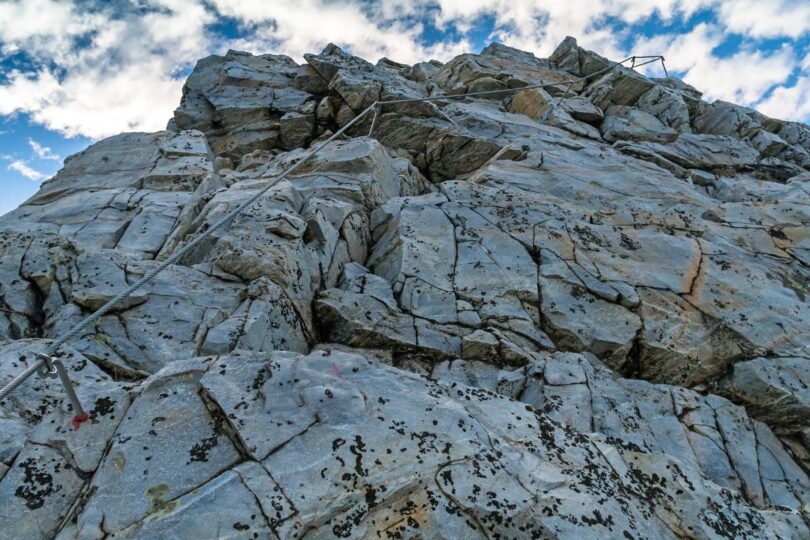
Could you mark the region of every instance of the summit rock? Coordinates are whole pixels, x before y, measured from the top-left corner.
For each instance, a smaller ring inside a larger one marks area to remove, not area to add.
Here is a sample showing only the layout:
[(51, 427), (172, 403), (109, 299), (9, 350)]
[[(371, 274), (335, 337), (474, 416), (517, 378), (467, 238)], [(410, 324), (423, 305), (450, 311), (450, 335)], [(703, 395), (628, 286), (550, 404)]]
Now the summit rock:
[[(26, 203), (0, 220), (0, 384), (7, 383), (58, 337), (259, 191), (268, 193), (59, 351), (92, 421), (72, 428), (72, 411), (57, 379), (33, 377), (0, 403), (0, 537), (75, 539), (195, 537), (264, 538), (809, 538), (810, 527), (810, 127), (730, 103), (705, 101), (698, 90), (674, 78), (653, 79), (582, 48), (569, 37), (546, 59), (498, 44), (444, 63), (431, 60), (410, 67), (385, 58), (373, 64), (331, 44), (299, 65), (287, 56), (232, 51), (200, 60), (184, 85), (182, 100), (164, 132), (119, 134), (78, 153)], [(278, 176), (375, 102), (442, 96), (451, 97), (386, 105), (365, 117), (282, 182)]]

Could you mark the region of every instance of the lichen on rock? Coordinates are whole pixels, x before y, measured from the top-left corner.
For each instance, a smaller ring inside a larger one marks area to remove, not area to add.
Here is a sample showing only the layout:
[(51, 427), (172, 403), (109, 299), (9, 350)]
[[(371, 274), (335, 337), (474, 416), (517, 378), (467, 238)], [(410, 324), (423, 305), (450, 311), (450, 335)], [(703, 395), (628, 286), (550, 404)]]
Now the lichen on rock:
[[(99, 141), (75, 156), (28, 201), (0, 221), (0, 385), (28, 367), (48, 344), (265, 187), (266, 194), (58, 352), (92, 420), (76, 428), (58, 380), (33, 377), (0, 403), (0, 537), (74, 539), (191, 537), (284, 538), (810, 538), (810, 127), (721, 101), (706, 103), (698, 90), (674, 78), (651, 79), (627, 67), (608, 70), (612, 62), (566, 38), (548, 60), (499, 44), (451, 60), (406, 66), (385, 58), (374, 65), (331, 44), (299, 65), (289, 57), (232, 52), (198, 61), (167, 131), (124, 134)], [(376, 100), (423, 98), (441, 93), (458, 97), (383, 106), (373, 128), (370, 114), (283, 181), (277, 177)], [(463, 94), (492, 89), (478, 99)]]

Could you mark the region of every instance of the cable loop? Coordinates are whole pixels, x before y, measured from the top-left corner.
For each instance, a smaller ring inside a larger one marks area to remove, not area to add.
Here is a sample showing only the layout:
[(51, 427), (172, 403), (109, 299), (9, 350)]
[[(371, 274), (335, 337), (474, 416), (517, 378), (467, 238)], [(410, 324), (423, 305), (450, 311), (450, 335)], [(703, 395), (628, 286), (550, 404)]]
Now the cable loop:
[(54, 364), (54, 358), (47, 354), (40, 352), (35, 354), (41, 359), (41, 363), (37, 371), (39, 376), (43, 378), (53, 379), (58, 376), (58, 372), (56, 367)]

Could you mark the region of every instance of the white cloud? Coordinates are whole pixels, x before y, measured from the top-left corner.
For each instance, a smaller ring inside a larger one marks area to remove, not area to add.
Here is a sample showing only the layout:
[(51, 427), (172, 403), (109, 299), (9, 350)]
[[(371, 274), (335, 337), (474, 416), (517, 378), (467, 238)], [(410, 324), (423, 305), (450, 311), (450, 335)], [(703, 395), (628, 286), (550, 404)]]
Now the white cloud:
[[(688, 33), (680, 35), (662, 35), (637, 42), (636, 47), (641, 50), (653, 51), (664, 56), (669, 70), (684, 73), (683, 80), (704, 92), (704, 97), (710, 100), (719, 99), (747, 105), (755, 104), (775, 85), (787, 79), (797, 64), (793, 49), (787, 45), (766, 55), (760, 51), (744, 49), (728, 57), (716, 57), (712, 51), (722, 43), (726, 36), (721, 29), (715, 25), (701, 23)], [(663, 75), (659, 64), (650, 64), (646, 69), (646, 73)]]
[(75, 11), (72, 3), (50, 0), (27, 0), (23, 1), (7, 1), (0, 4), (0, 34), (4, 41), (10, 41), (38, 39), (57, 39), (67, 35), (76, 35), (88, 29), (88, 22), (86, 18)]
[(18, 111), (31, 111), (37, 109), (46, 98), (57, 91), (59, 87), (59, 81), (47, 71), (41, 72), (35, 76), (29, 76), (16, 70), (8, 74), (8, 83), (0, 86), (0, 115), (9, 115)]
[[(19, 26), (0, 23), (0, 41), (8, 42), (32, 56), (44, 66), (33, 72), (13, 71), (7, 75), (7, 82), (0, 86), (0, 116), (20, 112), (29, 114), (34, 121), (68, 136), (81, 135), (98, 138), (123, 131), (156, 131), (164, 128), (174, 109), (179, 103), (184, 78), (174, 75), (207, 52), (210, 44), (204, 27), (215, 19), (199, 0), (146, 0), (138, 3), (137, 9), (126, 12), (115, 11), (115, 4), (99, 4), (95, 13), (81, 13), (67, 1), (34, 0), (35, 7), (44, 10), (54, 7), (54, 13), (44, 16), (50, 23), (42, 24), (29, 20), (39, 16), (27, 1), (0, 3), (0, 20), (7, 20), (3, 14), (21, 19)], [(80, 36), (85, 42), (82, 47), (75, 47), (72, 40)]]
[(35, 155), (40, 159), (45, 160), (50, 160), (59, 161), (62, 159), (50, 149), (52, 148), (44, 146), (40, 144), (36, 141), (31, 138), (28, 138), (28, 142), (32, 149)]
[(783, 119), (810, 118), (810, 76), (799, 77), (797, 83), (790, 87), (780, 86), (775, 89), (769, 97), (757, 105), (757, 109), (770, 116)]
[[(9, 85), (0, 88), (0, 114), (9, 114), (16, 111), (28, 112), (34, 121), (68, 136), (83, 135), (92, 138), (98, 138), (124, 131), (157, 131), (164, 128), (172, 110), (179, 104), (183, 79), (173, 79), (165, 65), (158, 59), (152, 61), (122, 66), (119, 70), (106, 73), (91, 69), (82, 69), (70, 74), (60, 83), (48, 72), (42, 73), (37, 79), (31, 80), (19, 75), (13, 76)], [(17, 104), (15, 108), (8, 106), (4, 109), (2, 103)]]
[[(25, 112), (36, 122), (70, 136), (102, 137), (126, 130), (161, 130), (179, 102), (184, 77), (177, 75), (203, 56), (233, 48), (259, 53), (284, 53), (300, 62), (304, 53), (318, 51), (328, 42), (334, 42), (373, 62), (382, 56), (408, 63), (434, 58), (445, 61), (474, 47), (464, 32), (476, 29), (484, 17), (495, 22), (491, 38), (546, 57), (567, 34), (577, 37), (581, 45), (613, 58), (636, 54), (665, 54), (669, 68), (685, 73), (685, 80), (706, 92), (706, 96), (751, 104), (785, 81), (798, 64), (791, 46), (767, 53), (756, 50), (757, 38), (785, 36), (796, 39), (810, 31), (810, 4), (805, 0), (578, 0), (575, 4), (550, 0), (276, 0), (270, 3), (245, 0), (139, 0), (89, 3), (77, 0), (0, 0), (0, 56), (23, 51), (35, 61), (37, 68), (25, 72), (11, 71), (0, 86), (0, 115)], [(645, 21), (654, 14), (664, 21), (682, 21), (703, 8), (714, 10), (717, 23), (699, 25), (686, 33), (640, 40), (628, 48), (633, 39), (632, 30), (618, 30), (613, 20), (630, 25)], [(233, 41), (214, 34), (209, 26), (223, 16), (234, 18), (246, 33)], [(425, 20), (442, 29), (453, 26), (461, 32), (454, 39), (426, 45), (423, 34)], [(780, 88), (767, 102), (773, 111), (777, 97), (795, 104), (791, 114), (803, 112), (800, 84), (791, 88)], [(712, 51), (733, 32), (741, 34), (743, 46), (733, 55), (721, 58)], [(800, 70), (810, 71), (808, 59)]]
[(30, 180), (38, 182), (43, 180), (48, 176), (32, 168), (21, 160), (14, 160), (9, 164), (8, 169), (13, 170)]
[(810, 4), (805, 0), (727, 0), (720, 3), (718, 11), (718, 18), (730, 31), (752, 37), (763, 38), (770, 38), (784, 36), (797, 38), (810, 31)]
[(452, 24), (464, 31), (473, 28), (483, 16), (491, 17), (495, 24), (494, 37), (508, 44), (546, 57), (568, 34), (576, 37), (582, 46), (594, 49), (607, 56), (625, 55), (626, 51), (619, 45), (624, 35), (603, 22), (609, 17), (630, 24), (644, 20), (655, 13), (665, 20), (678, 16), (688, 17), (700, 8), (710, 5), (714, 0), (578, 0), (575, 4), (556, 0), (421, 0), (416, 2), (407, 2), (411, 7), (411, 12), (419, 11), (415, 6), (419, 6), (432, 17), (439, 29)]
[(433, 58), (447, 60), (470, 49), (471, 45), (465, 40), (426, 46), (421, 43), (422, 25), (395, 19), (387, 19), (374, 12), (375, 8), (359, 2), (328, 2), (321, 0), (280, 0), (273, 2), (246, 2), (238, 0), (212, 0), (212, 4), (221, 14), (238, 19), (247, 24), (255, 25), (253, 34), (250, 38), (240, 41), (235, 45), (252, 50), (271, 48), (301, 61), (305, 53), (318, 51), (330, 42), (349, 47), (354, 54), (373, 61), (385, 56), (400, 62), (412, 63)]

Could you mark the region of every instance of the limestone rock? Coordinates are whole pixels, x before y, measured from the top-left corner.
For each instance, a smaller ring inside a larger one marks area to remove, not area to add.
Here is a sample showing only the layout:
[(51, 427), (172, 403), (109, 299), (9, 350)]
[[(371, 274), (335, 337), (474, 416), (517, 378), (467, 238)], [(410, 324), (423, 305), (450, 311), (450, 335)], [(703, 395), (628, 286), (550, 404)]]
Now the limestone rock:
[[(512, 98), (510, 105), (510, 112), (526, 115), (535, 120), (564, 129), (578, 135), (595, 139), (599, 139), (598, 133), (593, 127), (576, 120), (569, 114), (568, 107), (564, 107), (547, 92), (542, 89), (530, 89), (515, 94)], [(601, 118), (601, 114), (596, 106), (591, 105), (590, 109), (580, 106), (581, 116), (588, 118)]]
[(600, 122), (604, 117), (603, 112), (597, 107), (591, 103), (588, 99), (579, 96), (575, 97), (567, 97), (562, 99), (562, 106), (574, 119), (589, 123)]
[(657, 85), (642, 95), (636, 105), (640, 110), (652, 114), (663, 123), (679, 133), (692, 133), (690, 122), (690, 110), (683, 93), (673, 90), (662, 85)]
[(556, 67), (571, 73), (577, 76), (589, 76), (610, 66), (610, 61), (594, 52), (585, 50), (578, 46), (576, 39), (568, 35), (557, 47), (548, 60)]
[[(66, 160), (64, 168), (21, 207), (0, 219), (0, 386), (34, 364), (51, 342), (182, 249), (184, 255), (57, 351), (90, 418), (79, 423), (58, 379), (34, 375), (0, 403), (0, 537), (74, 539), (191, 537), (300, 538), (810, 538), (810, 369), (810, 128), (721, 101), (705, 103), (699, 91), (675, 78), (653, 79), (586, 50), (567, 37), (548, 60), (499, 44), (448, 61), (405, 65), (384, 57), (374, 65), (331, 44), (299, 65), (286, 56), (230, 52), (198, 61), (167, 132), (117, 134)], [(429, 97), (435, 100), (382, 105), (335, 140), (319, 146), (374, 102)], [(211, 235), (185, 253), (190, 241), (205, 230)]]
[(773, 358), (760, 358), (737, 363), (728, 375), (719, 381), (721, 391), (736, 401), (743, 403), (752, 415), (783, 433), (801, 432), (810, 426), (810, 360), (801, 357)]
[(283, 147), (288, 150), (306, 146), (313, 134), (315, 119), (314, 115), (310, 114), (302, 114), (294, 112), (289, 112), (282, 116), (280, 120), (280, 140)]
[[(408, 79), (397, 70), (384, 64), (375, 66), (364, 60), (349, 54), (333, 44), (329, 44), (319, 55), (305, 55), (306, 61), (350, 109), (355, 114), (370, 106), (375, 100), (416, 98), (428, 96), (425, 88), (420, 84)], [(436, 116), (435, 109), (425, 102), (416, 102), (399, 106), (398, 110), (419, 116)]]
[(441, 70), (433, 76), (433, 80), (448, 93), (463, 93), (482, 90), (479, 80), (488, 79), (494, 86), (489, 89), (513, 88), (531, 85), (559, 82), (563, 83), (572, 78), (552, 68), (548, 60), (536, 58), (533, 54), (493, 42), (478, 55), (468, 54), (461, 55), (442, 66)]
[(408, 70), (407, 77), (415, 81), (425, 84), (432, 80), (441, 69), (443, 65), (442, 63), (436, 60), (432, 60), (427, 62), (421, 62), (414, 65)]
[(647, 143), (642, 146), (681, 166), (699, 168), (707, 170), (724, 169), (740, 169), (756, 165), (758, 161), (758, 154), (754, 149), (729, 136), (711, 135), (685, 134), (680, 136), (673, 142), (668, 144), (654, 143)]
[(624, 67), (617, 67), (595, 78), (588, 85), (582, 94), (603, 110), (612, 105), (633, 105), (647, 92), (655, 86), (653, 82), (631, 69)]
[(666, 126), (654, 116), (639, 109), (623, 106), (612, 106), (607, 109), (605, 117), (601, 125), (602, 136), (606, 141), (613, 142), (617, 140), (638, 141), (650, 141), (660, 143), (665, 143), (673, 141), (678, 137), (678, 132)]
[(448, 122), (434, 118), (416, 118), (390, 113), (381, 115), (380, 124), (376, 138), (385, 146), (405, 150), (415, 155), (415, 162), (435, 182), (474, 172), (480, 168), (496, 155), (505, 159), (516, 158), (521, 155), (521, 151), (493, 138), (480, 135), (463, 128), (466, 121), (476, 122), (477, 118), (467, 110), (451, 105), (445, 109), (461, 127), (457, 128)]
[(210, 56), (199, 61), (184, 86), (183, 98), (174, 118), (179, 129), (198, 129), (208, 136), (215, 153), (238, 156), (255, 149), (271, 149), (279, 144), (279, 117), (288, 112), (299, 112), (307, 102), (314, 99), (311, 94), (295, 87), (294, 82), (299, 67), (291, 58), (281, 55), (254, 55), (230, 50), (225, 56)]
[[(520, 400), (545, 412), (549, 417), (582, 433), (603, 433), (628, 445), (637, 445), (651, 452), (661, 452), (677, 457), (680, 462), (700, 471), (718, 485), (744, 493), (745, 497), (760, 504), (793, 497), (787, 476), (782, 476), (776, 484), (764, 480), (767, 468), (767, 454), (783, 452), (780, 445), (762, 424), (747, 417), (744, 409), (714, 395), (704, 396), (678, 387), (650, 384), (643, 381), (615, 378), (605, 366), (591, 357), (569, 353), (556, 353), (538, 357), (520, 371), (502, 371), (480, 362), (460, 361), (445, 362), (433, 370), (434, 377), (445, 383), (472, 385)], [(797, 493), (807, 493), (807, 474), (795, 468)], [(649, 422), (638, 422), (645, 417)], [(733, 439), (735, 446), (728, 446)]]
[[(243, 531), (271, 531), (288, 539), (303, 534), (356, 537), (378, 531), (405, 507), (412, 518), (394, 525), (402, 533), (430, 530), (447, 537), (519, 536), (519, 531), (555, 531), (560, 536), (581, 532), (632, 530), (638, 535), (670, 536), (685, 525), (706, 538), (727, 527), (743, 527), (754, 535), (807, 530), (798, 513), (809, 481), (794, 467), (790, 490), (784, 476), (763, 486), (752, 484), (741, 497), (728, 495), (758, 475), (756, 461), (733, 460), (745, 481), (701, 452), (717, 433), (675, 431), (659, 419), (668, 412), (669, 424), (704, 425), (703, 412), (720, 415), (717, 421), (730, 436), (733, 422), (746, 418), (740, 410), (683, 392), (672, 402), (668, 387), (637, 389), (630, 383), (613, 382), (605, 371), (575, 357), (562, 356), (532, 365), (532, 373), (544, 373), (545, 386), (527, 377), (529, 405), (500, 396), (490, 390), (470, 386), (449, 376), (434, 382), (371, 361), (359, 355), (332, 351), (303, 356), (284, 353), (220, 357), (210, 364), (194, 360), (155, 376), (132, 406), (130, 416), (148, 408), (146, 426), (126, 420), (95, 481), (114, 473), (127, 485), (130, 466), (147, 469), (131, 476), (148, 488), (111, 516), (116, 506), (103, 487), (89, 491), (75, 531), (86, 536), (99, 529), (127, 537), (142, 537), (162, 531), (192, 531), (197, 517)], [(596, 380), (608, 393), (632, 396), (642, 410), (622, 409), (612, 397), (596, 403), (606, 417), (596, 434), (571, 422), (575, 404), (584, 404)], [(200, 407), (200, 393), (214, 412), (199, 411), (202, 426), (188, 425), (179, 440), (171, 427), (173, 409)], [(655, 433), (622, 426), (621, 420), (644, 414), (656, 417)], [(161, 462), (174, 456), (155, 452), (168, 446), (188, 466), (157, 474)], [(498, 519), (477, 497), (483, 485), (510, 519)], [(752, 452), (777, 452), (765, 428), (758, 428), (759, 444)], [(784, 505), (781, 511), (755, 509), (751, 501), (758, 500)], [(755, 445), (751, 426), (736, 428), (735, 436)], [(234, 444), (248, 454), (247, 461), (234, 467)], [(476, 519), (453, 519), (456, 511)], [(265, 409), (271, 388), (274, 406)], [(652, 474), (663, 474), (664, 482), (653, 480)], [(170, 396), (154, 404), (163, 391)], [(227, 469), (212, 476), (214, 466)], [(556, 511), (541, 511), (554, 502)], [(792, 488), (799, 498), (787, 499)]]
[(174, 229), (195, 215), (201, 194), (213, 188), (216, 184), (206, 181), (213, 172), (213, 157), (202, 132), (190, 131), (172, 132), (122, 134), (96, 143), (80, 153), (66, 160), (65, 166), (56, 176), (44, 183), (41, 190), (19, 208), (0, 219), (0, 227), (8, 230), (52, 232), (73, 239), (88, 250), (113, 249), (151, 259), (159, 252)]

